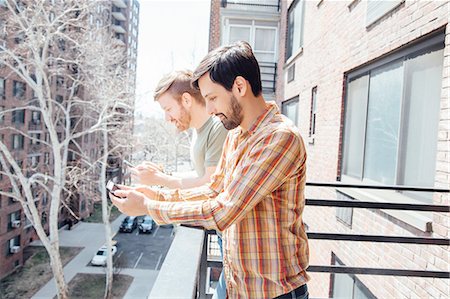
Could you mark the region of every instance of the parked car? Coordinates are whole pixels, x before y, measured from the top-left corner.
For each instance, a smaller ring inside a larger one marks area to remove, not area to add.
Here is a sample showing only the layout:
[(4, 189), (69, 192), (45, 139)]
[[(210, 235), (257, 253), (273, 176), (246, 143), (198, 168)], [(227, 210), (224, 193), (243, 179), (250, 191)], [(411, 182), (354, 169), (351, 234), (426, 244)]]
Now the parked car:
[(134, 231), (134, 229), (136, 229), (138, 225), (138, 221), (137, 217), (131, 216), (127, 216), (123, 221), (120, 226), (119, 231), (122, 232), (130, 232), (130, 233)]
[[(104, 266), (106, 265), (107, 257), (107, 248), (104, 244), (102, 247), (100, 247), (95, 256), (92, 258), (91, 263), (92, 265), (99, 266)], [(117, 247), (113, 245), (111, 249), (111, 253), (113, 257), (117, 251)]]
[(142, 233), (152, 233), (153, 227), (154, 227), (154, 223), (153, 219), (149, 216), (145, 216), (143, 219), (143, 220), (139, 225), (139, 232)]

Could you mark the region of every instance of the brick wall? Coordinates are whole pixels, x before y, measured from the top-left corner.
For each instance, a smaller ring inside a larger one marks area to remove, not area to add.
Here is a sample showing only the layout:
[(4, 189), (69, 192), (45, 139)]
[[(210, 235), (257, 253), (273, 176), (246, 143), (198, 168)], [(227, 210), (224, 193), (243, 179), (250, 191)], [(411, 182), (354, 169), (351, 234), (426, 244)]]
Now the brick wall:
[[(306, 1), (305, 9), (303, 49), (294, 60), (295, 66), (295, 80), (290, 83), (284, 82), (287, 66), (284, 62), (284, 40), (280, 41), (280, 66), (284, 71), (278, 76), (285, 88), (279, 98), (286, 100), (299, 94), (299, 128), (306, 141), (308, 154), (308, 181), (335, 181), (339, 173), (340, 150), (342, 127), (344, 73), (374, 60), (439, 29), (446, 29), (446, 43), (442, 89), (441, 112), (435, 186), (448, 188), (450, 179), (449, 143), (450, 116), (449, 100), (450, 84), (450, 27), (448, 23), (449, 1), (407, 1), (366, 29), (365, 22), (367, 1)], [(326, 241), (310, 241), (311, 265), (330, 265), (332, 251), (348, 266), (363, 266), (367, 267), (449, 271), (449, 248), (442, 246)], [(449, 214), (433, 213), (433, 233), (424, 232), (382, 212), (354, 209), (351, 229), (336, 220), (334, 208), (322, 208), (306, 207), (304, 218), (311, 231), (362, 234), (449, 237)], [(447, 279), (392, 277), (359, 275), (358, 279), (378, 298), (447, 298), (450, 293)], [(328, 297), (330, 290), (330, 274), (313, 274), (309, 286), (311, 297)], [(314, 143), (308, 142), (311, 102), (311, 89), (317, 85), (318, 110)], [(324, 198), (336, 198), (336, 192), (317, 188), (308, 190), (307, 197)], [(449, 204), (449, 194), (435, 194), (434, 204)], [(283, 3), (281, 35), (285, 33), (288, 3)]]
[(221, 32), (220, 27), (220, 0), (211, 0), (210, 17), (210, 21), (209, 50), (210, 51), (220, 45), (220, 36)]

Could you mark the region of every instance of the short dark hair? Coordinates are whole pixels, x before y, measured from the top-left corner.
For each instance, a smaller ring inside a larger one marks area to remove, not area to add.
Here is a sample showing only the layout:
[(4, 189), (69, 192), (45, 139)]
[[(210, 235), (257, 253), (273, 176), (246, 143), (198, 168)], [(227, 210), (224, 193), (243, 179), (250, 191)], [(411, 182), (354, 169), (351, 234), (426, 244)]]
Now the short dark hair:
[(249, 82), (254, 96), (258, 96), (261, 94), (262, 90), (261, 78), (259, 65), (253, 53), (251, 46), (246, 41), (240, 41), (229, 45), (219, 47), (209, 52), (201, 62), (193, 74), (192, 82), (192, 86), (197, 89), (199, 88), (198, 83), (199, 78), (208, 72), (211, 80), (214, 82), (219, 84), (230, 92), (237, 76), (241, 76)]

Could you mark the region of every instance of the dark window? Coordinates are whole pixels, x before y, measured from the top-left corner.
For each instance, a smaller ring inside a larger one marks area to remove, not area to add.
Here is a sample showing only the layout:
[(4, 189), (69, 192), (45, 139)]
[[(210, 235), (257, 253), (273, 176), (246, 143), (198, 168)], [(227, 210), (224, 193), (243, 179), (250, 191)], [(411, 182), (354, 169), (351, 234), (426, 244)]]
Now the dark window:
[(287, 73), (287, 81), (288, 83), (294, 80), (295, 78), (295, 63), (293, 64), (288, 68)]
[(5, 98), (5, 79), (1, 78), (0, 79), (0, 100), (4, 100)]
[(6, 109), (5, 108), (4, 106), (0, 106), (0, 124), (1, 124), (3, 123), (5, 118), (4, 116), (4, 112), (2, 112)]
[(25, 89), (26, 91), (25, 83), (13, 80), (13, 96), (19, 99), (23, 99), (25, 95)]
[(24, 136), (20, 134), (14, 134), (11, 136), (12, 140), (12, 148), (15, 149), (23, 149), (24, 147)]
[(25, 122), (25, 110), (23, 109), (19, 110), (16, 110), (12, 111), (12, 123), (19, 124), (17, 123), (24, 124)]
[(32, 111), (32, 119), (31, 119), (33, 124), (38, 125), (40, 124), (41, 120), (41, 113), (38, 111)]
[(317, 87), (315, 87), (312, 89), (311, 96), (311, 103), (310, 120), (309, 135), (310, 137), (315, 135), (316, 129), (317, 109)]
[(298, 0), (293, 3), (289, 9), (288, 14), (288, 23), (287, 21), (288, 27), (287, 40), (286, 55), (286, 59), (290, 58), (296, 51), (302, 47), (303, 43), (303, 17), (304, 1)]

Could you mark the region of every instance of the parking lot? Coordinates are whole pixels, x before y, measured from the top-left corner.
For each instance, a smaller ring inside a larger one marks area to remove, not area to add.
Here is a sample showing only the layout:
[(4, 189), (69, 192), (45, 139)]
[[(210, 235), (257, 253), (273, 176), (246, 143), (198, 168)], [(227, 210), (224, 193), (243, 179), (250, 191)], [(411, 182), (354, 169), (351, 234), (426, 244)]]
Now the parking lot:
[(132, 268), (154, 270), (159, 270), (171, 245), (173, 238), (172, 232), (173, 228), (172, 226), (158, 226), (156, 225), (151, 234), (139, 234), (139, 230), (135, 229), (132, 233), (122, 233), (118, 232), (114, 238), (118, 243), (118, 251), (114, 258), (116, 265), (121, 268)]

